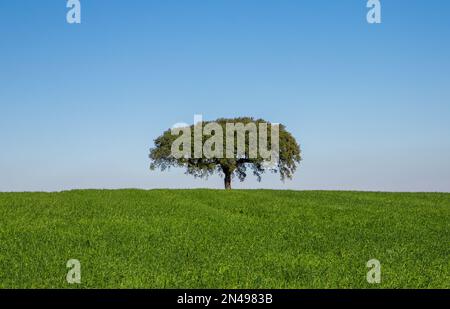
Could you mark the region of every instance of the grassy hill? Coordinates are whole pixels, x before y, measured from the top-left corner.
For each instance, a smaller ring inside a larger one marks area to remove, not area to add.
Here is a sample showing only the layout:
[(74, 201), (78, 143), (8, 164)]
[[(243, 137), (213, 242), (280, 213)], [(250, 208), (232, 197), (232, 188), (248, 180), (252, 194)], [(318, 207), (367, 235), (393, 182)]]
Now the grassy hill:
[[(370, 193), (366, 192), (235, 190), (230, 192), (214, 190), (82, 190), (56, 193), (0, 193), (0, 288), (70, 288), (74, 287), (111, 288), (351, 288), (450, 288), (450, 194), (430, 193)], [(82, 284), (73, 286), (66, 283), (66, 262), (72, 258), (80, 260), (82, 269)], [(374, 257), (381, 262), (382, 282), (378, 286), (366, 282), (366, 262)]]

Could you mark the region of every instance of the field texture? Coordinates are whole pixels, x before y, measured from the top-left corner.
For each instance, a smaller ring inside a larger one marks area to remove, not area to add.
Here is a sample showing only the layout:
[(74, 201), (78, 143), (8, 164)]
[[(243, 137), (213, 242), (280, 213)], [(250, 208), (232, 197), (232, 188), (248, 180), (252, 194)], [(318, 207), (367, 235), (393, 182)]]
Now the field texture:
[[(83, 190), (55, 193), (0, 193), (0, 288), (450, 288), (450, 194), (307, 191), (302, 192), (257, 190), (252, 191), (182, 190), (104, 190)], [(81, 263), (81, 285), (69, 285), (66, 281), (68, 259), (78, 259)], [(366, 282), (367, 261), (374, 258), (381, 262), (381, 284), (370, 284)]]

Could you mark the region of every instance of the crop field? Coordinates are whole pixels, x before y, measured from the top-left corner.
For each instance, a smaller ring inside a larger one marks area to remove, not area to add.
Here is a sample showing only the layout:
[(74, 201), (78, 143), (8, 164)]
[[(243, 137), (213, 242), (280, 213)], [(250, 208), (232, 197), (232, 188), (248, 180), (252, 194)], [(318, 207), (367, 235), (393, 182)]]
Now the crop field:
[[(325, 191), (216, 190), (76, 190), (54, 193), (0, 193), (0, 288), (450, 288), (450, 194), (438, 193), (392, 193)], [(71, 259), (78, 259), (81, 264), (81, 284), (68, 284), (66, 262)], [(365, 265), (372, 258), (381, 262), (381, 284), (369, 284), (365, 276), (370, 269)]]

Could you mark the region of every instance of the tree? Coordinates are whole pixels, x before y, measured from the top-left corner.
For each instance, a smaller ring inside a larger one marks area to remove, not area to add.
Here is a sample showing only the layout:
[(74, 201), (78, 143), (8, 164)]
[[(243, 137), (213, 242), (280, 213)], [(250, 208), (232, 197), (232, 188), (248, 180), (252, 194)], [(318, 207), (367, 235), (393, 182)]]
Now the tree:
[[(215, 173), (221, 174), (224, 178), (225, 189), (231, 189), (231, 182), (233, 177), (237, 177), (240, 181), (244, 181), (247, 176), (247, 170), (251, 170), (260, 182), (262, 174), (267, 171), (280, 174), (281, 180), (292, 179), (293, 174), (301, 160), (301, 153), (300, 148), (294, 137), (286, 130), (284, 125), (275, 125), (260, 119), (255, 120), (249, 117), (230, 119), (220, 118), (213, 122), (200, 122), (193, 125), (170, 129), (154, 140), (155, 147), (150, 149), (149, 157), (151, 161), (150, 169), (154, 170), (158, 168), (163, 171), (172, 167), (186, 167), (186, 173), (198, 177), (207, 177)], [(273, 164), (268, 164), (267, 151), (275, 154), (275, 148), (279, 148), (275, 156), (271, 158)], [(173, 150), (180, 151), (182, 155), (175, 155)], [(255, 143), (255, 127), (258, 137)], [(194, 135), (201, 131), (201, 135)], [(275, 140), (278, 140), (278, 144), (274, 144)], [(260, 147), (257, 152), (255, 146)]]

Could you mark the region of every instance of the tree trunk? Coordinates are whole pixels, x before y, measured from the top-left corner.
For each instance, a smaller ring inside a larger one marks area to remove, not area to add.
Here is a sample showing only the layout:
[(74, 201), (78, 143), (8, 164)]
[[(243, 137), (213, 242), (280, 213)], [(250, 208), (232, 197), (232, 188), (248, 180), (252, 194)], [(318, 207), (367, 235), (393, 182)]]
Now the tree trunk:
[(224, 176), (224, 181), (225, 189), (227, 190), (231, 190), (231, 173), (227, 171), (224, 171), (225, 177)]

